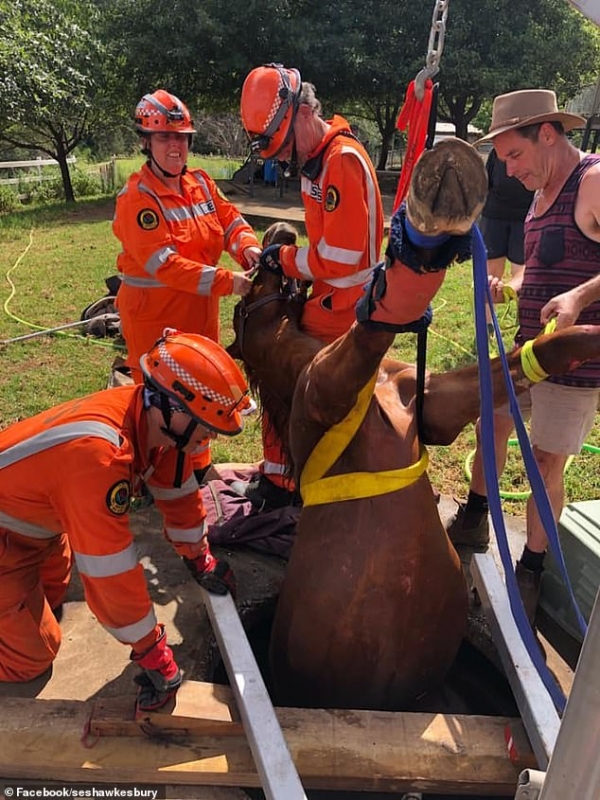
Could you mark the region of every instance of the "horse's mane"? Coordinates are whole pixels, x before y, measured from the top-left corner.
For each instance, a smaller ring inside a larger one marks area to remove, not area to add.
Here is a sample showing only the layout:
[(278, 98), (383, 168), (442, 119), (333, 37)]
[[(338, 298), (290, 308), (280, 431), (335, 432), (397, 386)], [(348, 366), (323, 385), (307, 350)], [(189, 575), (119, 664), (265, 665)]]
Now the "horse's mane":
[[(291, 399), (297, 378), (323, 344), (300, 329), (300, 321), (304, 304), (306, 300), (306, 286), (300, 285), (297, 291), (286, 298), (282, 288), (283, 313), (278, 316), (276, 325), (267, 322), (261, 330), (268, 338), (260, 342), (263, 347), (267, 347), (273, 356), (269, 360), (269, 370), (262, 366), (257, 369), (247, 359), (244, 352), (247, 348), (243, 345), (236, 355), (241, 358), (252, 393), (258, 398), (262, 418), (266, 415), (268, 430), (272, 430), (278, 438), (291, 474), (293, 473), (293, 460), (290, 452), (289, 439), (289, 427), (291, 412)], [(278, 378), (288, 376), (291, 383), (285, 392), (269, 383), (269, 377), (276, 374)]]

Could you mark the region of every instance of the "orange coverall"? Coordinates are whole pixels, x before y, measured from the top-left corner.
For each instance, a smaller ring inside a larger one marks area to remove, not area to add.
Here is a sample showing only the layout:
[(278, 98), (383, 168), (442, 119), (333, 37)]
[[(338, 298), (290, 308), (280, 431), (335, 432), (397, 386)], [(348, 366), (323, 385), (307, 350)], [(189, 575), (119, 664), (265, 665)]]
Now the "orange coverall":
[(128, 363), (137, 381), (141, 380), (139, 362), (141, 355), (149, 350), (167, 327), (207, 336), (215, 341), (219, 340), (219, 296), (232, 294), (233, 276), (231, 270), (216, 266), (224, 249), (242, 266), (247, 266), (243, 253), (250, 246), (261, 248), (252, 229), (233, 204), (224, 197), (213, 180), (201, 169), (188, 170), (181, 178), (182, 194), (175, 194), (159, 180), (146, 164), (140, 171), (132, 175), (117, 197), (113, 231), (124, 247), (116, 260), (122, 279), (117, 302), (128, 352)]
[(173, 488), (177, 456), (176, 448), (158, 449), (147, 455), (147, 431), (143, 408), (143, 386), (128, 386), (107, 390), (65, 403), (0, 431), (0, 681), (25, 682), (43, 673), (56, 658), (62, 634), (52, 611), (65, 599), (73, 559), (78, 568), (89, 608), (108, 632), (140, 653), (152, 646), (160, 632), (128, 522), (129, 501), (143, 478), (164, 518), (164, 534), (180, 555), (193, 559), (205, 550), (205, 512), (189, 458), (185, 458), (181, 489)]
[[(362, 144), (352, 135), (348, 121), (336, 114), (330, 122), (330, 128), (301, 171), (301, 188), (309, 246), (284, 245), (279, 254), (285, 275), (314, 282), (303, 311), (302, 328), (311, 335), (329, 344), (348, 331), (355, 320), (355, 305), (363, 293), (363, 286), (369, 281), (373, 268), (379, 261), (384, 229), (382, 202), (376, 175), (369, 156)], [(287, 488), (291, 485), (285, 476), (286, 464), (276, 436), (263, 425), (263, 443), (264, 459), (260, 469), (274, 484)]]

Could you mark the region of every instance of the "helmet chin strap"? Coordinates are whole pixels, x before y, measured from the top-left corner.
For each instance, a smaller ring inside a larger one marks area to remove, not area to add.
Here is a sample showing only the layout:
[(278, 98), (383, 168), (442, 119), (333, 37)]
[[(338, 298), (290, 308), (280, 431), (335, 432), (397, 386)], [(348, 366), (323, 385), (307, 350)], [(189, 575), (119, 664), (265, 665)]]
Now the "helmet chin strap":
[(294, 168), (298, 168), (298, 160), (296, 144), (295, 137), (294, 138), (291, 155), (289, 161), (283, 162), (279, 162), (285, 165), (283, 168), (283, 175), (285, 178), (289, 178), (292, 176)]
[(171, 173), (163, 169), (154, 157), (150, 148), (145, 145), (140, 152), (147, 157), (148, 161), (155, 165), (160, 172), (167, 178), (175, 178), (179, 177), (183, 175), (187, 172), (187, 164), (183, 166), (182, 170), (178, 173)]
[(165, 425), (161, 426), (160, 430), (173, 441), (178, 452), (173, 487), (180, 488), (182, 484), (183, 465), (186, 455), (184, 451), (198, 425), (197, 421), (191, 418), (183, 433), (179, 434), (174, 433), (170, 427), (172, 416), (172, 410), (168, 398), (165, 394), (161, 393), (160, 396), (162, 414)]

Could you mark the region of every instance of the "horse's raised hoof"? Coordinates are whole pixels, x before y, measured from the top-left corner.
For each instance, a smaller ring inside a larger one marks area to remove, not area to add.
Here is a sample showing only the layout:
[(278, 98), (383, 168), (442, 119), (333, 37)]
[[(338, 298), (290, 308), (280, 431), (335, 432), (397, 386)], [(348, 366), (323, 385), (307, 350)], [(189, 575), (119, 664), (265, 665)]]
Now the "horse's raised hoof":
[(430, 150), (424, 152), (415, 166), (407, 198), (407, 213), (412, 224), (425, 235), (434, 235), (442, 233), (464, 234), (468, 232), (481, 212), (487, 196), (488, 182), (486, 170), (481, 157), (471, 145), (457, 138), (450, 138), (439, 142)]

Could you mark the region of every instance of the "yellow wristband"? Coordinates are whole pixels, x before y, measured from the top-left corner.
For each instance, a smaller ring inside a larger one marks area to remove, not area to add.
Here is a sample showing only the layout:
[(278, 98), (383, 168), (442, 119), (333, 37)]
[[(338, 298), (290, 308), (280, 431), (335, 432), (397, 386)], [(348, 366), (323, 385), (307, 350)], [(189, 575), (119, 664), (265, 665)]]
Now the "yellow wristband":
[(520, 355), (522, 368), (525, 375), (531, 383), (537, 383), (542, 381), (547, 378), (549, 374), (544, 371), (536, 357), (533, 351), (533, 340), (529, 340), (522, 346)]

